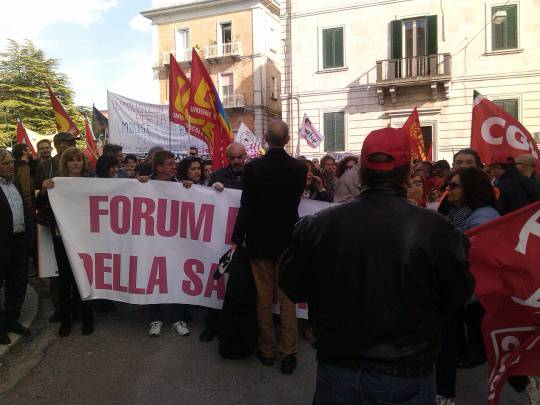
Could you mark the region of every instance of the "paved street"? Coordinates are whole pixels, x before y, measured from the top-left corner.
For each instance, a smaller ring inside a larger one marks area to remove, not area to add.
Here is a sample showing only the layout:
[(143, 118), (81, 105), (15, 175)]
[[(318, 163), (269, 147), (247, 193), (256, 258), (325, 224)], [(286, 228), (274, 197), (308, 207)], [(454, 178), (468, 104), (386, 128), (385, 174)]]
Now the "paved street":
[[(33, 324), (34, 337), (23, 340), (0, 360), (0, 404), (253, 404), (311, 404), (315, 373), (315, 354), (307, 342), (300, 340), (299, 367), (291, 377), (282, 375), (278, 367), (266, 368), (253, 358), (238, 361), (222, 360), (217, 351), (217, 341), (207, 344), (197, 341), (202, 325), (203, 311), (195, 310), (195, 319), (190, 325), (191, 336), (184, 338), (174, 335), (168, 327), (160, 338), (149, 338), (146, 334), (146, 313), (141, 307), (119, 304), (119, 310), (111, 314), (96, 314), (96, 332), (88, 337), (80, 335), (80, 324), (76, 324), (70, 337), (62, 339), (55, 336), (57, 325), (48, 324), (46, 315), (51, 311), (48, 299), (43, 299), (39, 316)], [(486, 368), (478, 368), (460, 374), (458, 405), (484, 405)], [(501, 405), (517, 405), (516, 395), (507, 389)], [(47, 290), (38, 284), (36, 288), (43, 295)]]

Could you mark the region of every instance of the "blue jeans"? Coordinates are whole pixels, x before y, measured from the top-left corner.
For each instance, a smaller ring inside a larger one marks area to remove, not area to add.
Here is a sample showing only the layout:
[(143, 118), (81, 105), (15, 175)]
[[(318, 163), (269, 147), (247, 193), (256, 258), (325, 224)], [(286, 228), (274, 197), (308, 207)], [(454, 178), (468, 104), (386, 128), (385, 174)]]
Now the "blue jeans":
[(313, 403), (317, 405), (378, 405), (389, 404), (416, 405), (436, 405), (436, 394), (435, 383), (433, 373), (426, 377), (416, 378), (409, 378), (393, 376), (365, 370), (354, 370), (331, 365), (324, 363), (318, 363), (316, 391)]

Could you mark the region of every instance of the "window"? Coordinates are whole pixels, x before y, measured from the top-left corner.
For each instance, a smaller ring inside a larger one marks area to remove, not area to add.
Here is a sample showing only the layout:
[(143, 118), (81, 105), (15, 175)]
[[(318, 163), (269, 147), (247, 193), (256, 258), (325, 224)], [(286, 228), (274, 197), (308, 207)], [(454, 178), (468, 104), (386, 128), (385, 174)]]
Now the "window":
[(333, 112), (331, 113), (324, 113), (324, 151), (341, 151), (345, 150), (344, 122), (344, 112)]
[(428, 159), (434, 155), (429, 153), (432, 151), (433, 141), (433, 128), (430, 124), (429, 126), (421, 126), (422, 135), (425, 151)]
[(344, 67), (344, 48), (343, 27), (336, 27), (334, 28), (327, 28), (322, 30), (322, 57), (323, 69), (328, 69)]
[(190, 35), (189, 29), (177, 29), (176, 32), (176, 58), (178, 62), (187, 61), (191, 59)]
[(277, 100), (277, 92), (276, 79), (275, 77), (271, 77), (271, 98), (275, 100)]
[(493, 102), (517, 120), (518, 120), (518, 99), (504, 99), (500, 100), (493, 100)]
[(221, 96), (224, 105), (228, 105), (233, 102), (234, 92), (233, 73), (227, 73), (225, 74), (221, 74)]
[(497, 11), (506, 11), (507, 16), (503, 23), (497, 24), (491, 23), (492, 36), (492, 51), (508, 49), (514, 49), (518, 47), (518, 33), (517, 26), (518, 28), (517, 13), (517, 4), (509, 5), (492, 7), (491, 12), (491, 16), (492, 18)]

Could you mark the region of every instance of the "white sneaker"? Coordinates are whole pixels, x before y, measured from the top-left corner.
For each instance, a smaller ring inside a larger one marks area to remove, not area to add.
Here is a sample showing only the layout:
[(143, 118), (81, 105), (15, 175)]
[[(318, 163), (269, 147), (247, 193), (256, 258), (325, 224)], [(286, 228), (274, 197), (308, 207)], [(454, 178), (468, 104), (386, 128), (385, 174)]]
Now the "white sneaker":
[(529, 383), (526, 388), (528, 402), (525, 402), (529, 405), (536, 405), (540, 404), (540, 378), (536, 377), (529, 377)]
[(162, 331), (163, 322), (159, 321), (154, 321), (150, 323), (150, 327), (148, 332), (149, 336), (154, 337), (159, 337)]
[(186, 323), (183, 321), (178, 321), (172, 324), (172, 330), (177, 334), (180, 336), (188, 336), (189, 334), (189, 330)]
[(438, 395), (437, 394), (436, 403), (438, 405), (455, 405), (455, 399), (448, 398)]

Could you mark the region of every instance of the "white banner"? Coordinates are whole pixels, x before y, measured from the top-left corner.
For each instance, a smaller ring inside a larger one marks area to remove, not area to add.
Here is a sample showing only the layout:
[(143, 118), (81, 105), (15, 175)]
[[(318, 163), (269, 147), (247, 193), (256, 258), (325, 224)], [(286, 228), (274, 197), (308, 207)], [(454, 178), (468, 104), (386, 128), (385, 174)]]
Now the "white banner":
[[(49, 191), (49, 196), (82, 299), (107, 299), (135, 304), (184, 303), (221, 309), (227, 275), (216, 281), (212, 277), (219, 259), (228, 250), (242, 192), (226, 188), (222, 193), (201, 185), (186, 189), (179, 183), (159, 181), (140, 182), (130, 179), (95, 179), (55, 178), (55, 187)], [(303, 199), (299, 211), (313, 213), (332, 204)], [(306, 317), (305, 305), (297, 314), (301, 317)]]
[(150, 104), (127, 98), (109, 91), (107, 92), (109, 127), (109, 142), (122, 145), (124, 153), (146, 154), (151, 147), (158, 145), (167, 149), (178, 155), (187, 155), (189, 146), (196, 146), (200, 152), (205, 153), (208, 149), (205, 143), (192, 136), (189, 138), (187, 132), (183, 126), (169, 122), (168, 105)]
[(243, 144), (246, 149), (247, 155), (250, 158), (254, 158), (259, 156), (261, 144), (260, 141), (242, 121), (235, 137), (235, 141)]
[(323, 137), (317, 129), (313, 125), (306, 113), (305, 112), (303, 119), (303, 123), (299, 131), (299, 135), (306, 140), (306, 141), (311, 147), (316, 148), (319, 146), (323, 139)]

